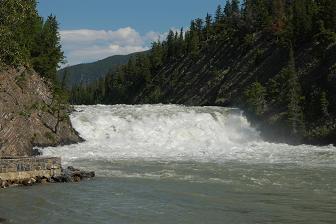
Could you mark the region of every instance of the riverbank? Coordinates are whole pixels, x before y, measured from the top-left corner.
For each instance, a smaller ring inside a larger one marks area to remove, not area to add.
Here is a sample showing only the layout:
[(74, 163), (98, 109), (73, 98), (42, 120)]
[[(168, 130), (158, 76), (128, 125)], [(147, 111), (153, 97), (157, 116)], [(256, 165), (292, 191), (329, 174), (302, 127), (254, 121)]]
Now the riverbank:
[(19, 157), (15, 158), (4, 158), (0, 159), (0, 188), (4, 188), (20, 186), (31, 186), (35, 184), (40, 184), (66, 182), (78, 182), (82, 180), (91, 178), (95, 176), (95, 172), (88, 172), (77, 169), (70, 167), (63, 169), (61, 165), (61, 159), (58, 157)]

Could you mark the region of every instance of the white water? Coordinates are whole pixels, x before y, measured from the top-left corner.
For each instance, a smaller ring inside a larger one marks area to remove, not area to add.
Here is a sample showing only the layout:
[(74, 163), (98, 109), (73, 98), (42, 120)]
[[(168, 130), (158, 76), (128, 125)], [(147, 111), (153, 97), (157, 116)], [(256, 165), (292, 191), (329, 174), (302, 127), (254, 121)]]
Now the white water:
[(336, 159), (336, 150), (333, 146), (317, 147), (305, 145), (299, 146), (291, 146), (284, 144), (274, 144), (263, 141), (256, 130), (251, 127), (247, 120), (238, 109), (215, 107), (188, 107), (173, 105), (152, 105), (130, 106), (124, 105), (108, 106), (98, 105), (96, 106), (78, 106), (71, 116), (72, 123), (75, 128), (86, 141), (84, 143), (61, 147), (43, 149), (43, 155), (60, 156), (66, 164), (81, 160), (100, 161), (133, 160), (158, 161), (190, 161), (223, 163), (233, 161), (248, 163), (290, 163), (308, 166), (334, 166)]

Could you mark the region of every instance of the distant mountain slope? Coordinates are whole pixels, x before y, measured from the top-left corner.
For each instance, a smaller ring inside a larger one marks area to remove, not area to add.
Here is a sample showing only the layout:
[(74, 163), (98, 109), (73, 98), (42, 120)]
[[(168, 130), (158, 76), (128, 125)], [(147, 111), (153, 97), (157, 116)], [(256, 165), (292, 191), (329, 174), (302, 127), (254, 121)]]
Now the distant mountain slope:
[(64, 74), (66, 70), (68, 74), (66, 79), (66, 83), (68, 87), (72, 87), (81, 83), (85, 83), (89, 84), (103, 77), (110, 71), (114, 71), (119, 66), (127, 63), (132, 56), (136, 56), (140, 52), (127, 55), (117, 55), (106, 58), (92, 63), (88, 63), (76, 65), (64, 68), (58, 71), (57, 76), (59, 80), (62, 80)]

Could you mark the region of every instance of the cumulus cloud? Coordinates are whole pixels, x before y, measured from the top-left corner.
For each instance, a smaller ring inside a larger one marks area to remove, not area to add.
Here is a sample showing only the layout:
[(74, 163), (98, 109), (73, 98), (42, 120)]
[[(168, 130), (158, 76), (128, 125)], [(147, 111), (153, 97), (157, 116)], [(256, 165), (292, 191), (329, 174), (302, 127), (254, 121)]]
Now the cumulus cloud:
[(114, 55), (124, 55), (136, 52), (148, 50), (151, 42), (164, 39), (167, 33), (160, 33), (152, 31), (142, 35), (131, 27), (127, 27), (116, 30), (92, 30), (88, 29), (70, 30), (66, 30), (60, 31), (62, 45), (69, 65), (74, 65), (74, 64), (90, 62), (102, 59)]

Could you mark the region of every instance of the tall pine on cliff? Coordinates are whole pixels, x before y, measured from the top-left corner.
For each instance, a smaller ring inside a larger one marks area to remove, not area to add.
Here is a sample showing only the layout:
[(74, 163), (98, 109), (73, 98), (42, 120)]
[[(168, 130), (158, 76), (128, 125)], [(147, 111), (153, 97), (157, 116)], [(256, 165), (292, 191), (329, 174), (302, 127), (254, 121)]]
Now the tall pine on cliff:
[(58, 24), (54, 16), (49, 16), (45, 22), (43, 18), (39, 16), (36, 8), (37, 6), (36, 0), (0, 0), (0, 66), (24, 66), (33, 68), (42, 76), (48, 78), (51, 82), (56, 82), (56, 71), (60, 62), (62, 62), (64, 58), (60, 43), (60, 37), (58, 31)]
[(68, 93), (56, 79), (56, 75), (57, 69), (64, 58), (60, 43), (60, 36), (58, 30), (58, 23), (55, 16), (49, 16), (45, 21), (39, 16), (36, 8), (37, 4), (36, 0), (0, 0), (0, 69), (6, 68), (24, 66), (24, 67), (34, 69), (38, 74), (46, 79), (48, 83), (52, 83), (51, 88), (53, 95), (52, 105), (50, 105), (51, 111), (57, 118), (56, 131), (59, 123), (64, 119), (61, 115), (68, 106)]

